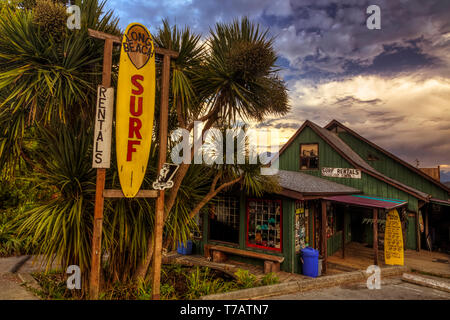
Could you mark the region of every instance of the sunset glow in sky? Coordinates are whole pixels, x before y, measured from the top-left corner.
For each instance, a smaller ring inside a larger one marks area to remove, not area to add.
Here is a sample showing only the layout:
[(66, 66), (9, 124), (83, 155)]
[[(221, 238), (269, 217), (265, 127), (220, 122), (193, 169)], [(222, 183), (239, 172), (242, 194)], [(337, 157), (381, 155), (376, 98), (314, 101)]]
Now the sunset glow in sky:
[[(287, 83), (292, 111), (282, 119), (268, 119), (264, 124), (269, 128), (280, 129), (280, 144), (286, 142), (306, 118), (323, 126), (333, 119), (338, 120), (361, 135), (414, 165), (418, 159), (421, 167), (441, 166), (442, 170), (448, 172), (450, 181), (450, 0), (341, 0), (170, 0), (153, 1), (143, 0), (108, 0), (108, 8), (114, 9), (120, 20), (120, 26), (124, 29), (129, 22), (140, 22), (149, 27), (151, 32), (155, 33), (163, 18), (168, 18), (171, 23), (190, 26), (193, 30), (206, 36), (215, 22), (226, 22), (245, 15), (269, 29), (275, 40), (275, 47), (279, 56), (278, 64), (283, 68), (281, 75)], [(381, 30), (369, 30), (366, 26), (366, 7), (374, 4), (381, 8)]]

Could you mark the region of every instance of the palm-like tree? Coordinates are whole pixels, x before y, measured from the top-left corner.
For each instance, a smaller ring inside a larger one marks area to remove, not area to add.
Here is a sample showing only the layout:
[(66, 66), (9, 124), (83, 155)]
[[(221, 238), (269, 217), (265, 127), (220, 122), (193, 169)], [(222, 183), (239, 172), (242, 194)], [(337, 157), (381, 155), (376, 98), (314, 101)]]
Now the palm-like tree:
[[(261, 32), (260, 28), (245, 17), (230, 24), (218, 23), (204, 44), (200, 45), (199, 41), (200, 37), (192, 34), (188, 27), (181, 31), (175, 27), (171, 28), (166, 20), (155, 41), (161, 46), (178, 51), (181, 55), (173, 62), (172, 83), (172, 110), (176, 115), (178, 126), (191, 131), (194, 126), (194, 121), (205, 121), (202, 133), (216, 125), (229, 126), (237, 120), (262, 120), (268, 115), (283, 115), (289, 111), (285, 83), (277, 77), (276, 56), (273, 47), (273, 40), (267, 38), (267, 31)], [(204, 206), (209, 201), (220, 192), (240, 182), (250, 192), (258, 192), (277, 183), (260, 176), (258, 166), (243, 166), (223, 165), (219, 167), (208, 167), (210, 173), (204, 177), (208, 185), (207, 191), (199, 201), (195, 202), (189, 214), (192, 219)], [(166, 199), (166, 210), (164, 219), (166, 222), (179, 198), (179, 193), (192, 166), (183, 162), (174, 178), (174, 185)], [(148, 252), (134, 278), (143, 278), (148, 269), (153, 252), (152, 239), (149, 239)], [(195, 152), (191, 152), (192, 158)]]
[[(105, 3), (94, 0), (74, 1), (82, 10), (82, 29), (70, 31), (66, 27), (66, 11), (63, 5), (50, 1), (38, 0), (35, 4), (2, 6), (0, 13), (0, 169), (4, 179), (12, 177), (19, 165), (26, 165), (18, 178), (32, 180), (36, 186), (42, 186), (54, 195), (37, 202), (14, 222), (21, 237), (32, 237), (35, 253), (45, 254), (47, 266), (56, 258), (64, 269), (71, 264), (78, 264), (86, 275), (89, 267), (95, 173), (91, 167), (91, 130), (96, 98), (96, 85), (101, 81), (103, 45), (89, 37), (86, 28), (94, 28), (105, 32), (119, 34), (117, 26), (118, 20), (111, 11), (103, 13)], [(107, 234), (105, 246), (112, 245), (114, 238)]]
[[(87, 28), (119, 35), (118, 21), (111, 12), (102, 13), (106, 2), (95, 0), (76, 0), (82, 11), (82, 30), (43, 33), (45, 25), (35, 17), (36, 9), (2, 6), (0, 13), (0, 165), (2, 175), (12, 176), (18, 165), (24, 165), (28, 177), (51, 192), (52, 197), (36, 204), (17, 219), (16, 224), (21, 235), (32, 239), (37, 252), (46, 255), (48, 265), (54, 258), (58, 259), (63, 268), (71, 264), (78, 264), (86, 275), (89, 268), (95, 174), (91, 167), (91, 134), (96, 94), (96, 85), (100, 83), (103, 44), (88, 37)], [(179, 51), (179, 57), (172, 62), (170, 107), (170, 129), (180, 127), (192, 130), (194, 120), (206, 121), (205, 129), (220, 125), (229, 125), (238, 118), (259, 120), (270, 114), (283, 114), (288, 111), (286, 91), (283, 82), (277, 78), (272, 40), (247, 18), (230, 24), (218, 24), (205, 42), (187, 28), (172, 27), (165, 20), (155, 39), (158, 46)], [(182, 165), (177, 174), (174, 187), (167, 196), (165, 222), (165, 237), (175, 241), (186, 238), (191, 228), (195, 227), (192, 219), (214, 195), (240, 181), (248, 192), (259, 192), (272, 184), (258, 174), (259, 167)], [(106, 279), (126, 281), (145, 276), (152, 254), (152, 240), (154, 202), (150, 200), (121, 200), (105, 201), (104, 239), (102, 248), (109, 256), (105, 271)], [(155, 178), (156, 151), (153, 147), (144, 184), (148, 187)], [(107, 186), (119, 188), (116, 174), (108, 175)], [(56, 5), (52, 5), (55, 12), (63, 12)], [(113, 69), (113, 84), (117, 74)], [(113, 59), (119, 58), (115, 51)]]
[[(75, 1), (82, 11), (82, 30), (69, 31), (65, 26), (66, 15), (64, 6), (41, 0), (34, 9), (21, 9), (16, 6), (5, 7), (0, 17), (0, 97), (0, 163), (2, 171), (14, 169), (18, 159), (27, 159), (27, 150), (26, 145), (28, 134), (35, 125), (42, 122), (48, 123), (54, 118), (69, 124), (79, 117), (89, 119), (95, 106), (96, 85), (101, 78), (102, 44), (88, 36), (86, 28), (93, 28), (106, 32), (118, 34), (117, 20), (110, 11), (102, 14), (105, 3), (97, 0)], [(44, 21), (35, 19), (43, 11), (48, 14), (60, 15), (59, 19), (51, 15), (48, 22), (51, 28), (45, 28)], [(64, 25), (54, 25), (52, 20), (57, 20)]]

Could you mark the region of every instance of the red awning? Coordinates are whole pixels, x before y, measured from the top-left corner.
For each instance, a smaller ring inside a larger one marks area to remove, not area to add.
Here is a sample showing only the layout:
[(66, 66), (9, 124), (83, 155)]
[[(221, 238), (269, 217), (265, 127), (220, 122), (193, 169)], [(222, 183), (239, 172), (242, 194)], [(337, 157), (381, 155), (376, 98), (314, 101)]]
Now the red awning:
[(344, 203), (351, 205), (358, 206), (374, 208), (379, 208), (389, 210), (406, 205), (407, 201), (395, 199), (391, 199), (375, 197), (371, 196), (359, 195), (343, 195), (339, 196), (334, 196), (322, 198), (325, 200), (337, 202)]

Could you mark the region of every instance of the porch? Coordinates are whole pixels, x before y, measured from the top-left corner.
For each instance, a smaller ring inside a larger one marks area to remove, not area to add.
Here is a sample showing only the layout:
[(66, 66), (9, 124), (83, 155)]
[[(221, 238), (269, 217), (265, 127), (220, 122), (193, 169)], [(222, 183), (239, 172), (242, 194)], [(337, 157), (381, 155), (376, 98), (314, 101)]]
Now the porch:
[[(328, 264), (329, 274), (354, 271), (359, 270), (366, 270), (368, 266), (373, 265), (374, 259), (374, 251), (372, 247), (364, 243), (351, 242), (346, 244), (345, 249), (345, 258), (342, 257), (342, 250), (335, 252), (332, 256), (328, 257)], [(426, 250), (417, 251), (409, 249), (405, 251), (405, 266), (409, 267), (411, 270), (427, 274), (446, 278), (450, 278), (450, 255), (443, 253), (426, 251)], [(378, 265), (383, 268), (387, 266), (384, 260), (384, 254), (381, 249), (378, 256)]]
[[(175, 263), (190, 266), (202, 266), (221, 271), (233, 277), (235, 277), (234, 273), (240, 269), (247, 270), (252, 274), (255, 275), (258, 281), (262, 279), (265, 275), (263, 266), (243, 262), (230, 259), (225, 262), (218, 263), (212, 261), (201, 255), (182, 255), (174, 251), (173, 251), (163, 255), (163, 263), (169, 264), (170, 263)], [(274, 272), (279, 279), (280, 283), (303, 280), (312, 278), (300, 274), (287, 272), (279, 270), (281, 271)]]

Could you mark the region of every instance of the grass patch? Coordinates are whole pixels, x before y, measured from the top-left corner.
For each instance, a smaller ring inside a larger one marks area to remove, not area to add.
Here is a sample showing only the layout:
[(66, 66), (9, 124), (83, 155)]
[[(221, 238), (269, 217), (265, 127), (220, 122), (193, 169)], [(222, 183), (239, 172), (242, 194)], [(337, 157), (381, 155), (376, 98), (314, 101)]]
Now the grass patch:
[[(247, 270), (239, 269), (235, 274), (236, 279), (225, 273), (206, 267), (189, 267), (176, 264), (163, 265), (161, 276), (161, 281), (160, 296), (162, 300), (194, 300), (206, 295), (229, 292), (230, 291), (255, 287), (263, 285), (268, 285), (279, 283), (279, 278), (273, 273), (266, 274), (259, 282), (256, 277)], [(59, 271), (45, 273), (34, 273), (33, 276), (39, 283), (41, 290), (33, 290), (37, 295), (43, 299), (50, 300), (71, 300), (73, 299), (80, 300), (89, 298), (81, 293), (81, 290), (69, 290), (66, 286), (67, 275)], [(152, 296), (152, 292), (151, 283), (142, 282), (135, 284), (116, 282), (111, 284), (99, 294), (99, 299), (104, 300), (150, 300)]]

